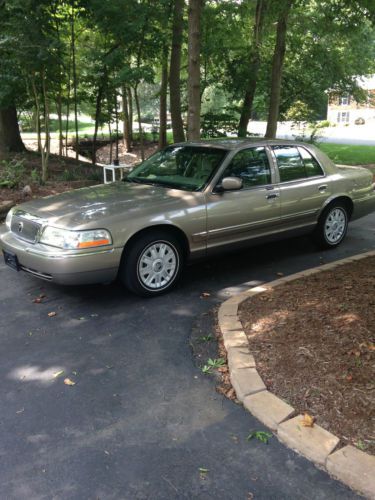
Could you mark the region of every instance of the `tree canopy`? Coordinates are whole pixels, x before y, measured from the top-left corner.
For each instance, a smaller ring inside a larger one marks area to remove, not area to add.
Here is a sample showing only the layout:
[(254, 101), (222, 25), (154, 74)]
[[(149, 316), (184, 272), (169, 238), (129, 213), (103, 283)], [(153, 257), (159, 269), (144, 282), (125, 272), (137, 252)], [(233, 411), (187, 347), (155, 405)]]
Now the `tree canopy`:
[[(60, 136), (60, 154), (64, 154), (64, 140), (67, 134), (69, 117), (73, 114), (77, 130), (77, 117), (80, 112), (88, 114), (95, 120), (96, 130), (104, 124), (115, 126), (116, 120), (124, 121), (124, 133), (127, 138), (127, 147), (131, 148), (133, 113), (139, 122), (158, 117), (165, 144), (166, 113), (170, 110), (175, 141), (185, 138), (183, 127), (188, 127), (187, 134), (196, 138), (200, 132), (199, 122), (209, 116), (229, 120), (240, 135), (246, 135), (250, 118), (274, 120), (283, 119), (298, 105), (302, 105), (311, 117), (319, 119), (325, 118), (328, 90), (345, 91), (364, 98), (356, 87), (356, 76), (375, 73), (375, 4), (370, 0), (163, 0), (156, 2), (149, 0), (3, 0), (0, 4), (0, 125), (7, 117), (1, 115), (10, 109), (17, 110), (17, 117), (31, 116), (36, 130), (47, 132), (44, 145), (40, 139), (39, 151), (48, 151), (48, 122), (52, 113), (58, 115)], [(139, 134), (142, 139), (142, 128), (139, 124)], [(275, 124), (269, 133), (274, 136)]]

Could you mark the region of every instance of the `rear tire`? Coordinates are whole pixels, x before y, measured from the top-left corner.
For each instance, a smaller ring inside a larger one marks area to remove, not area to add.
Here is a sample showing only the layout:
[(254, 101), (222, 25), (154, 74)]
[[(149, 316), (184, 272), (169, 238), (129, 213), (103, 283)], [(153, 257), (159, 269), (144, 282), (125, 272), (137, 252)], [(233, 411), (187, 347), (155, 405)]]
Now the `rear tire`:
[(131, 244), (130, 248), (125, 250), (119, 272), (119, 276), (120, 280), (126, 287), (130, 291), (140, 296), (147, 297), (158, 296), (171, 290), (178, 280), (182, 270), (184, 257), (181, 245), (177, 238), (165, 231), (155, 230), (142, 235)]
[(319, 219), (319, 221), (314, 234), (315, 240), (319, 247), (327, 249), (332, 248), (336, 248), (343, 240), (347, 232), (348, 224), (348, 210), (344, 203), (334, 202), (325, 209)]

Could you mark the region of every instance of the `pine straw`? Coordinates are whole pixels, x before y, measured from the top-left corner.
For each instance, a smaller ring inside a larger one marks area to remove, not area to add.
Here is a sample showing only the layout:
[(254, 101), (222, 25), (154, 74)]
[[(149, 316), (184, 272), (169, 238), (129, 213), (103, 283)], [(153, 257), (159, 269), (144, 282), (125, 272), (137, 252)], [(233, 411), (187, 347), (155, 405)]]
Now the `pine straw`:
[(287, 401), (300, 412), (307, 412), (315, 417), (318, 424), (338, 436), (344, 444), (350, 444), (375, 455), (375, 257), (365, 259), (283, 285), (247, 300), (240, 306), (240, 317), (249, 340), (250, 350), (254, 354), (259, 372), (270, 391)]

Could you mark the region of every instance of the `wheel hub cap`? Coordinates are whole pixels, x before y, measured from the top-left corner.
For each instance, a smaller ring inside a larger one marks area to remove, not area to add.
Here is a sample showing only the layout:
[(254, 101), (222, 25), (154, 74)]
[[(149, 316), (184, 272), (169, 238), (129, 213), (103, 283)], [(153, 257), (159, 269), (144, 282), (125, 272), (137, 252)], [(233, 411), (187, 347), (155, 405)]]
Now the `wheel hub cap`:
[(167, 242), (158, 242), (152, 244), (144, 250), (139, 259), (138, 266), (138, 275), (141, 282), (146, 288), (154, 290), (161, 289), (167, 286), (175, 276), (178, 266), (178, 260), (177, 253), (173, 245)]
[(333, 244), (338, 242), (344, 236), (346, 225), (346, 215), (344, 211), (340, 208), (335, 208), (328, 214), (325, 225), (325, 237), (328, 242)]

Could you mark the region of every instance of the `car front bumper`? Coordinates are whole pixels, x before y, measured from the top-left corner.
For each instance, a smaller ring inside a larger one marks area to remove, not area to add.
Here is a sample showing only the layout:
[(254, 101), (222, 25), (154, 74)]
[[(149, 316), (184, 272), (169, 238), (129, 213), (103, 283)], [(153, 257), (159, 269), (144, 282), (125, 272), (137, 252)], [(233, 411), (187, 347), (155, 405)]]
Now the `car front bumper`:
[(16, 256), (19, 264), (18, 269), (45, 280), (59, 284), (70, 285), (78, 285), (110, 282), (116, 279), (121, 258), (122, 248), (103, 248), (92, 251), (68, 251), (36, 243), (32, 244), (17, 238), (5, 226), (0, 229), (0, 246), (2, 250)]

